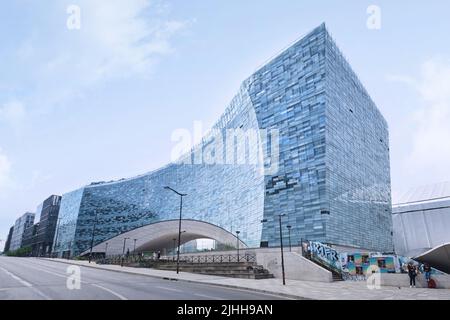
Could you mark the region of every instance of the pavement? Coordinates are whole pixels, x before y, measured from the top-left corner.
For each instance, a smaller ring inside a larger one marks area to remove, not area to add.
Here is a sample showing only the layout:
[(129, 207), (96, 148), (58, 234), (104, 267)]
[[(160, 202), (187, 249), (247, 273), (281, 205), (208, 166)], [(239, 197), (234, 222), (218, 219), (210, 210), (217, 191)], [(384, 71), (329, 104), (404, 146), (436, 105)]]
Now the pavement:
[(253, 291), (254, 297), (250, 293), (251, 298), (264, 297), (264, 294), (271, 294), (265, 299), (273, 299), (279, 297), (291, 299), (348, 300), (450, 300), (450, 289), (444, 289), (382, 287), (379, 289), (368, 289), (366, 282), (346, 281), (329, 283), (302, 281), (291, 280), (287, 279), (284, 287), (279, 279), (263, 279), (259, 280), (247, 279), (241, 279), (204, 275), (182, 272), (178, 274), (173, 271), (169, 271), (144, 268), (122, 267), (115, 265), (98, 265), (94, 263), (89, 264), (87, 261), (82, 261), (58, 259), (41, 259), (41, 261), (82, 266), (86, 268), (107, 271), (117, 273), (153, 278), (168, 282), (164, 279), (169, 279), (170, 283), (176, 283), (182, 286), (187, 283), (207, 285), (210, 287), (249, 290)]
[(131, 268), (125, 268), (119, 272), (98, 266), (93, 263), (90, 267), (86, 266), (86, 262), (31, 258), (0, 257), (0, 300), (150, 300), (270, 300), (283, 299), (279, 295), (267, 294), (235, 288), (222, 287), (205, 283), (172, 280), (159, 276), (150, 276), (146, 273), (134, 272), (123, 272)]

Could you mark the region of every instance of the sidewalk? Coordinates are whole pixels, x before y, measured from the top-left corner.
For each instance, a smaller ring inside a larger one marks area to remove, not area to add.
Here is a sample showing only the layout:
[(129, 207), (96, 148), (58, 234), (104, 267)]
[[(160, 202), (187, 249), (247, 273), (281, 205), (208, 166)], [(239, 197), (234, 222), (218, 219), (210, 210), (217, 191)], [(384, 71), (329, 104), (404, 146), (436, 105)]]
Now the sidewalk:
[(175, 271), (169, 271), (144, 268), (122, 267), (115, 265), (98, 265), (94, 263), (89, 264), (88, 261), (84, 261), (57, 259), (46, 259), (53, 261), (67, 264), (84, 266), (104, 270), (175, 280), (208, 284), (232, 288), (242, 289), (265, 293), (273, 294), (293, 299), (311, 299), (334, 300), (393, 300), (450, 300), (450, 290), (446, 289), (432, 289), (410, 288), (385, 287), (375, 290), (368, 289), (365, 282), (351, 282), (347, 281), (328, 283), (290, 280), (286, 280), (286, 286), (282, 285), (281, 279), (264, 279), (260, 280), (231, 278), (197, 274), (182, 272), (177, 275)]

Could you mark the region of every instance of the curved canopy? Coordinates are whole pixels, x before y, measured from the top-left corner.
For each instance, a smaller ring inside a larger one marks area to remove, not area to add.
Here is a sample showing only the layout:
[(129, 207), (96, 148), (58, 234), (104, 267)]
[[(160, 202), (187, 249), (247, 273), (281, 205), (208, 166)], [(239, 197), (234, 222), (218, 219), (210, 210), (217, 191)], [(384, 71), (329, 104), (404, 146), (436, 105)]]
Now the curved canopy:
[(441, 271), (446, 273), (450, 273), (450, 243), (445, 244), (441, 245), (430, 250), (413, 259), (423, 263), (427, 263), (431, 266)]
[[(108, 255), (114, 255), (121, 254), (128, 251), (133, 252), (134, 248), (138, 252), (147, 251), (172, 250), (174, 246), (174, 239), (178, 240), (179, 220), (168, 220), (147, 225), (128, 231), (119, 235), (94, 246), (92, 251), (95, 253), (105, 253)], [(206, 238), (215, 240), (219, 243), (235, 247), (237, 246), (237, 236), (220, 227), (206, 222), (194, 220), (182, 220), (182, 224), (181, 245), (195, 239)], [(239, 240), (239, 247), (246, 248), (246, 244)], [(89, 249), (80, 254), (81, 256), (89, 254)]]

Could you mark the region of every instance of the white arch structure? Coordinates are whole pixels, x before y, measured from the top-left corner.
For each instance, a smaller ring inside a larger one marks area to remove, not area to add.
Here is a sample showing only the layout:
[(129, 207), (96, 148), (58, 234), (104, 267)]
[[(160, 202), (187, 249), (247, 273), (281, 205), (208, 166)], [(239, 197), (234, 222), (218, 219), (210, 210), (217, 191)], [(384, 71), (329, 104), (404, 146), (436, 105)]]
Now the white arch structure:
[[(171, 250), (174, 246), (174, 238), (177, 244), (178, 238), (179, 220), (167, 220), (146, 225), (123, 233), (94, 246), (92, 252), (95, 253), (106, 253), (108, 255), (115, 255), (122, 254), (124, 250), (124, 242), (125, 244), (125, 251), (133, 252), (134, 248), (139, 252), (146, 251)], [(182, 226), (181, 245), (192, 240), (203, 238), (212, 239), (222, 244), (237, 247), (237, 236), (220, 227), (213, 224), (201, 221), (183, 219)], [(239, 239), (239, 248), (247, 248), (247, 245)], [(89, 254), (89, 249), (81, 253), (81, 256)]]

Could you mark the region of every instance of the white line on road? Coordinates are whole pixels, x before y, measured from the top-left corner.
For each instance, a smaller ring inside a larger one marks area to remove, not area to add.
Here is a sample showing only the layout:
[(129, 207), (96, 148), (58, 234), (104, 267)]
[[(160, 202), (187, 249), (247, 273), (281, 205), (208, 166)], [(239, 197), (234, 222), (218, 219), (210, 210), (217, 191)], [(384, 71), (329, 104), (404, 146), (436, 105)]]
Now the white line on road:
[[(81, 283), (88, 284), (92, 286), (94, 286), (101, 289), (114, 295), (122, 300), (128, 300), (127, 298), (112, 290), (104, 287), (100, 285), (96, 284), (92, 284), (84, 281), (81, 281)], [(42, 268), (32, 267), (28, 266), (31, 268), (52, 274), (59, 277), (66, 278), (67, 278), (67, 275), (64, 275), (47, 270)]]
[(30, 288), (43, 298), (47, 300), (51, 300), (51, 298), (36, 288), (30, 283), (22, 279), (16, 275), (12, 273), (6, 269), (2, 267), (0, 267), (1, 270), (3, 271), (8, 275), (15, 280), (19, 282), (26, 287)]
[(193, 294), (196, 296), (198, 296), (204, 298), (216, 300), (224, 300), (224, 299), (216, 297), (206, 295), (195, 293)]
[(182, 291), (177, 289), (169, 288), (165, 287), (155, 286), (155, 288), (166, 290), (176, 292), (184, 292)]
[(27, 287), (32, 287), (32, 284), (24, 280), (7, 270), (2, 267), (0, 267), (1, 271), (2, 270), (8, 275), (12, 278), (19, 282), (23, 285)]
[(106, 291), (118, 297), (119, 299), (124, 300), (128, 300), (127, 298), (112, 290), (97, 284), (90, 284), (93, 286), (97, 287)]

